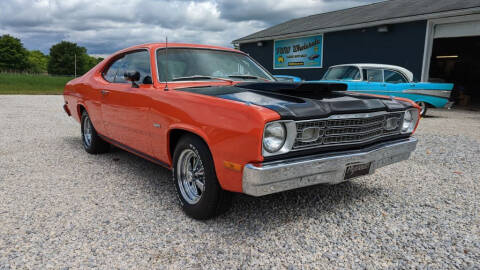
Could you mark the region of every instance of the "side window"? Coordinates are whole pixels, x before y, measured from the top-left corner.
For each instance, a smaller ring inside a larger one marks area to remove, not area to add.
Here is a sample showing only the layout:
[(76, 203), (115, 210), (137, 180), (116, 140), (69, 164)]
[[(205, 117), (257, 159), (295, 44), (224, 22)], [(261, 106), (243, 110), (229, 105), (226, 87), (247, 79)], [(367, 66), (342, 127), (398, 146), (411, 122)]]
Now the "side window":
[(123, 61), (123, 57), (119, 59), (115, 60), (109, 67), (106, 71), (103, 72), (103, 75), (104, 79), (110, 82), (114, 82), (115, 81), (115, 77), (118, 71), (119, 67), (121, 67)]
[(354, 73), (353, 80), (359, 80), (361, 79), (361, 75), (359, 70), (360, 69), (356, 68), (356, 72)]
[(406, 83), (407, 81), (404, 76), (400, 73), (392, 70), (384, 70), (384, 74), (385, 82), (390, 83)]
[(126, 60), (126, 55), (121, 62), (118, 67), (118, 70), (114, 80), (114, 83), (127, 83), (129, 82), (125, 80), (124, 75), (127, 70), (126, 65), (127, 67)]
[(150, 65), (150, 59), (148, 51), (143, 50), (124, 55), (123, 61), (118, 70), (117, 77), (116, 75), (114, 83), (128, 83), (124, 77), (125, 72), (130, 71), (137, 71), (140, 73), (140, 77), (139, 84), (152, 84), (152, 81)]
[(366, 78), (368, 82), (383, 82), (383, 71), (380, 69), (367, 69), (366, 72)]

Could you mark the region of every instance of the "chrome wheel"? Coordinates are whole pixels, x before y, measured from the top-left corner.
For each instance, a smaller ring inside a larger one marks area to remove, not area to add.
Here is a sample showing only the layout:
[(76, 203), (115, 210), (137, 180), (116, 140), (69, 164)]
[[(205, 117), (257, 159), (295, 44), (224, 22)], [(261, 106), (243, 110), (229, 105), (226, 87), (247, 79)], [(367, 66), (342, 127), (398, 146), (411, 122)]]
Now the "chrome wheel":
[(203, 164), (199, 156), (196, 152), (191, 149), (186, 149), (181, 152), (177, 165), (177, 179), (180, 192), (183, 198), (190, 204), (196, 204), (201, 198), (205, 189), (205, 182), (204, 169)]
[(90, 147), (92, 142), (93, 131), (93, 127), (90, 120), (88, 116), (86, 117), (84, 117), (83, 124), (83, 136), (84, 144), (88, 147)]
[(423, 116), (425, 112), (427, 106), (425, 102), (417, 102), (417, 103), (421, 108), (420, 115)]

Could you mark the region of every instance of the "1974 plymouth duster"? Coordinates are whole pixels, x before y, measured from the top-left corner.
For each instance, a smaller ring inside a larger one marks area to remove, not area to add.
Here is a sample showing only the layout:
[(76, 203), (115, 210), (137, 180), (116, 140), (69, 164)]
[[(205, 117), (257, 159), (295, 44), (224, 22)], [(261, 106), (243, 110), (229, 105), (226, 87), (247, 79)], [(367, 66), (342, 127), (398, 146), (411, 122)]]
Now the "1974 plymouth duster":
[(159, 43), (140, 45), (119, 51), (103, 61), (84, 75), (69, 82), (64, 89), (64, 111), (81, 123), (81, 134), (84, 148), (88, 153), (97, 154), (108, 151), (111, 144), (172, 170), (174, 183), (185, 214), (197, 219), (210, 218), (228, 209), (232, 191), (258, 196), (324, 183), (334, 184), (372, 173), (378, 168), (407, 159), (416, 146), (417, 140), (413, 137), (419, 118), (419, 107), (410, 100), (345, 92), (346, 85), (339, 83), (299, 83), (277, 82), (272, 75), (243, 52), (227, 48), (187, 44), (170, 44)]

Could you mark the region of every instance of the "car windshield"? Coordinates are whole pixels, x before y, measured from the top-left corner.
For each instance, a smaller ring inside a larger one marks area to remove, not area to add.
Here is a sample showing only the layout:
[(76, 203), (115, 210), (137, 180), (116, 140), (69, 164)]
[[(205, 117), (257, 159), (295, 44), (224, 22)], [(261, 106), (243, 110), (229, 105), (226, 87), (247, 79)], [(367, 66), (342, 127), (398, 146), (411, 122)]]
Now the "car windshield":
[(257, 64), (249, 57), (240, 53), (216, 50), (187, 48), (168, 48), (168, 55), (165, 54), (167, 50), (161, 49), (157, 51), (157, 65), (159, 77), (159, 81), (180, 81), (203, 80), (265, 80), (272, 81), (276, 80), (270, 74)]
[(328, 69), (323, 78), (323, 80), (359, 80), (361, 79), (360, 74), (360, 72), (358, 68), (353, 66), (340, 66), (338, 67), (333, 67)]

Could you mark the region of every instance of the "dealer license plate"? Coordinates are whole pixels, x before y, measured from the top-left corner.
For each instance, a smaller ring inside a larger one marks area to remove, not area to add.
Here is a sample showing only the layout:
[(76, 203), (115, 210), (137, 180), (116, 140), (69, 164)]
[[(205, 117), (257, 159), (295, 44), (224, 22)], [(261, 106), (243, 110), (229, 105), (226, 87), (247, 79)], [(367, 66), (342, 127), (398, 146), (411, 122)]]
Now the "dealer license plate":
[(371, 161), (370, 163), (356, 164), (349, 165), (346, 167), (344, 179), (346, 180), (360, 176), (369, 174), (371, 165)]

